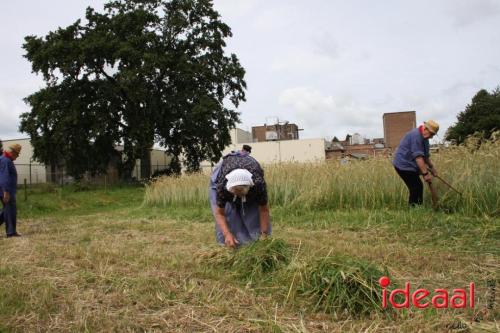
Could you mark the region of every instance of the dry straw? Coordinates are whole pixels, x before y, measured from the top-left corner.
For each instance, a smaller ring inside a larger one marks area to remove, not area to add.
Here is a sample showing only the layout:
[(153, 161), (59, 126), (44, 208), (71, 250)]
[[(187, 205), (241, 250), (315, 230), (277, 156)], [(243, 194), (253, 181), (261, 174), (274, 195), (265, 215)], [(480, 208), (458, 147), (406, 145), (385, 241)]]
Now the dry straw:
[[(384, 158), (373, 158), (363, 161), (353, 161), (344, 165), (337, 160), (311, 164), (303, 164), (295, 163), (264, 166), (271, 206), (282, 206), (292, 210), (339, 209), (359, 208), (364, 209), (398, 209), (406, 207), (407, 189), (394, 171), (390, 159)], [(435, 182), (441, 202), (456, 212), (469, 215), (495, 214), (500, 204), (499, 196), (500, 192), (499, 176), (500, 164), (500, 141), (483, 143), (480, 147), (473, 139), (463, 146), (443, 148), (432, 156), (441, 176), (463, 193), (461, 197), (439, 182)], [(168, 207), (183, 206), (208, 206), (208, 190), (209, 176), (202, 174), (191, 174), (178, 177), (161, 177), (146, 187), (145, 204)]]

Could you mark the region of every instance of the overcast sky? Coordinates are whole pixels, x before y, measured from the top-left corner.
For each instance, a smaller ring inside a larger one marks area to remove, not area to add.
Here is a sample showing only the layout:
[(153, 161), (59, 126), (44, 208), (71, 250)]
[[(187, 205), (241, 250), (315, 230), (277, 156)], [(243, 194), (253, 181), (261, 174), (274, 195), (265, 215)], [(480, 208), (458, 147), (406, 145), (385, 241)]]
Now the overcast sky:
[[(412, 110), (417, 111), (417, 123), (432, 118), (441, 124), (441, 137), (479, 89), (491, 90), (500, 85), (500, 0), (308, 0), (215, 0), (214, 5), (226, 23), (232, 28), (233, 38), (228, 41), (227, 51), (237, 55), (246, 71), (247, 101), (240, 108), (243, 130), (276, 120), (294, 122), (304, 129), (301, 138), (340, 137), (357, 132), (368, 138), (383, 137), (382, 113)], [(22, 99), (43, 86), (42, 80), (31, 73), (31, 66), (23, 57), (22, 45), (24, 36), (33, 34), (43, 36), (59, 27), (65, 27), (83, 16), (87, 5), (102, 11), (103, 0), (18, 0), (0, 2), (0, 65), (0, 139), (27, 137), (18, 131), (20, 113), (30, 111)]]

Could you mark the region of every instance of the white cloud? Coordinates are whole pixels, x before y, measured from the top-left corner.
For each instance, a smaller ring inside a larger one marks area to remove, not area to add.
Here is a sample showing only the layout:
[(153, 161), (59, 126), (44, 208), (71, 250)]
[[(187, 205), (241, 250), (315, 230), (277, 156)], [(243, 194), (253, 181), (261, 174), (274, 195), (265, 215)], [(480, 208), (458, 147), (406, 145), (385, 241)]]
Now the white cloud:
[(298, 123), (305, 128), (318, 135), (327, 136), (335, 135), (340, 136), (350, 133), (358, 132), (363, 135), (370, 136), (379, 135), (382, 131), (380, 127), (382, 115), (376, 110), (366, 105), (362, 105), (352, 96), (348, 94), (340, 95), (333, 95), (325, 94), (318, 90), (310, 87), (297, 87), (284, 90), (279, 97), (279, 104), (292, 110), (292, 114)]
[(333, 35), (333, 34), (327, 31), (324, 31), (320, 33), (314, 34), (312, 38), (316, 51), (320, 54), (334, 59), (338, 58), (341, 54), (341, 48), (339, 44)]
[(37, 79), (32, 79), (31, 81), (23, 82), (18, 82), (12, 81), (10, 85), (0, 84), (0, 114), (1, 118), (0, 125), (0, 139), (13, 139), (22, 137), (26, 137), (26, 133), (19, 133), (18, 128), (20, 124), (19, 116), (23, 113), (29, 111), (29, 107), (24, 103), (23, 99), (38, 90), (41, 86)]
[(283, 31), (291, 25), (291, 17), (284, 15), (273, 10), (268, 8), (268, 9), (259, 12), (259, 13), (255, 18), (252, 24), (256, 31), (263, 33), (267, 33), (279, 31)]
[(17, 132), (20, 123), (19, 119), (19, 115), (28, 110), (23, 108), (23, 102), (19, 103), (16, 99), (11, 97), (12, 95), (0, 92), (0, 113), (1, 117), (0, 126), (0, 139), (4, 140), (9, 139), (18, 138), (24, 135)]
[(262, 0), (237, 0), (239, 1), (231, 0), (214, 0), (214, 7), (223, 17), (223, 22), (225, 16), (232, 17), (243, 17), (247, 15), (256, 8), (260, 7)]
[(454, 24), (459, 27), (472, 25), (476, 23), (484, 21), (499, 15), (500, 13), (500, 1), (496, 0), (452, 0), (447, 10), (451, 15), (454, 21)]
[(307, 50), (301, 50), (297, 49), (295, 50), (290, 50), (274, 58), (271, 64), (271, 70), (278, 72), (306, 72), (308, 73), (321, 71), (332, 70), (336, 63), (336, 61), (329, 56), (322, 54), (317, 54)]
[(441, 126), (440, 136), (444, 137), (447, 128), (455, 122), (457, 114), (462, 111), (475, 93), (480, 89), (476, 83), (458, 83), (430, 94), (423, 92), (406, 93), (395, 95), (395, 91), (372, 98), (364, 98), (357, 93), (340, 92), (328, 93), (310, 86), (304, 86), (285, 89), (279, 95), (278, 102), (282, 110), (280, 118), (296, 122), (301, 127), (305, 129), (302, 137), (336, 137), (341, 138), (348, 134), (359, 133), (363, 136), (370, 138), (383, 136), (383, 129), (382, 118), (384, 113), (406, 111), (416, 111), (417, 117), (417, 124), (429, 119), (435, 119)]
[[(313, 0), (309, 2), (296, 0), (278, 1), (250, 0), (214, 0), (214, 5), (235, 35), (228, 42), (228, 50), (236, 54), (247, 72), (248, 101), (241, 106), (243, 128), (264, 123), (266, 117), (276, 115), (282, 119), (296, 122), (304, 130), (300, 137), (342, 136), (348, 133), (358, 132), (369, 137), (382, 135), (382, 114), (415, 109), (418, 122), (432, 117), (441, 123), (443, 130), (452, 123), (479, 89), (493, 89), (500, 84), (500, 31), (497, 26), (500, 9), (500, 0), (432, 0), (379, 2), (363, 0), (344, 1)], [(21, 98), (39, 89), (40, 81), (30, 71), (30, 65), (21, 55), (25, 52), (20, 48), (24, 36), (31, 34), (43, 36), (60, 26), (64, 27), (83, 16), (85, 7), (90, 5), (100, 11), (105, 0), (55, 0), (40, 2), (30, 0), (2, 1), (0, 13), (0, 28), (8, 33), (0, 34), (0, 43), (3, 47), (0, 59), (5, 66), (0, 73), (0, 138), (10, 135), (17, 137), (24, 135), (17, 132), (19, 114), (28, 110)]]

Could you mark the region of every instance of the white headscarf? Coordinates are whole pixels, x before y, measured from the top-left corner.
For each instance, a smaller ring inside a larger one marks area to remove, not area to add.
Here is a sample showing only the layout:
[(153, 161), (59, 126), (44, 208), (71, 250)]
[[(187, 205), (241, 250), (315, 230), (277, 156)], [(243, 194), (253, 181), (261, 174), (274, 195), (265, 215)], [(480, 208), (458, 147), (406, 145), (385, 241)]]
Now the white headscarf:
[(226, 190), (227, 188), (228, 192), (232, 186), (233, 187), (239, 185), (253, 186), (254, 184), (252, 178), (252, 173), (245, 169), (235, 169), (226, 175), (225, 177), (227, 180)]

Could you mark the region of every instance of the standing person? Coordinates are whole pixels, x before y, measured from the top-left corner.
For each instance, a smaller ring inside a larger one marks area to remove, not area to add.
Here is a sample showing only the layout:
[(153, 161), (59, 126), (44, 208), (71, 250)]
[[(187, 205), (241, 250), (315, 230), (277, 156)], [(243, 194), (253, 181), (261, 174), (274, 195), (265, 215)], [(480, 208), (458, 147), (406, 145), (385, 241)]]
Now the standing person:
[(239, 151), (227, 154), (215, 168), (211, 176), (209, 192), (210, 202), (215, 221), (216, 237), (218, 242), (227, 246), (233, 247), (267, 237), (272, 231), (269, 211), (267, 190), (263, 171), (259, 163), (246, 152)]
[(6, 225), (6, 231), (7, 237), (14, 237), (21, 236), (16, 232), (17, 207), (16, 209), (17, 172), (13, 161), (15, 161), (21, 152), (21, 145), (17, 144), (12, 144), (4, 151), (3, 156), (0, 157), (0, 198), (3, 205), (3, 209), (0, 215), (0, 223), (1, 225), (4, 221)]
[(396, 171), (406, 185), (409, 191), (409, 206), (421, 205), (423, 202), (423, 184), (419, 177), (421, 174), (426, 182), (432, 183), (432, 176), (437, 176), (437, 171), (430, 158), (429, 147), (429, 139), (433, 137), (438, 131), (439, 127), (438, 123), (432, 120), (429, 120), (418, 127), (408, 132), (402, 139), (397, 149), (393, 163)]
[(246, 145), (243, 145), (241, 150), (231, 151), (231, 153), (239, 153), (243, 155), (249, 155), (251, 153), (252, 147), (248, 145), (244, 144)]

